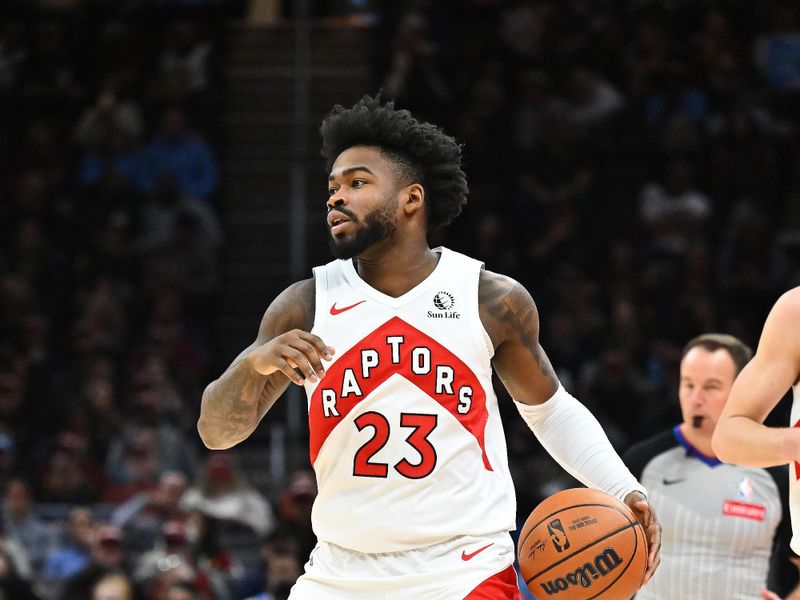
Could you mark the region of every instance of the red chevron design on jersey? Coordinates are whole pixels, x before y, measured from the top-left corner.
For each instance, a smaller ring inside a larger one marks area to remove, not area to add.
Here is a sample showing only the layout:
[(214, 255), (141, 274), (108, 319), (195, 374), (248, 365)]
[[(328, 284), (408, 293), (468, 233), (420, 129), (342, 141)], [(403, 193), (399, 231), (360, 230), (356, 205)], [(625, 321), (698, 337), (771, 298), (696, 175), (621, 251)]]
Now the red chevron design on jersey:
[[(310, 457), (313, 465), (322, 446), (332, 431), (351, 410), (391, 376), (397, 373), (417, 386), (422, 391), (448, 410), (477, 441), (481, 450), (484, 465), (487, 470), (493, 470), (486, 454), (484, 438), (488, 414), (486, 406), (486, 394), (477, 377), (469, 367), (454, 354), (435, 340), (398, 317), (393, 317), (353, 346), (328, 369), (324, 378), (313, 392), (309, 407)], [(349, 368), (355, 372), (363, 395), (338, 398), (336, 406), (340, 415), (324, 417), (321, 390), (333, 388), (338, 391), (341, 387), (344, 371)], [(431, 368), (427, 374), (419, 375), (411, 370), (411, 354), (415, 347), (425, 347), (431, 350)], [(436, 365), (447, 365), (454, 369), (453, 394), (436, 393)], [(473, 391), (471, 407), (467, 414), (460, 414), (457, 409), (459, 402), (457, 390), (464, 385), (470, 386)], [(362, 350), (373, 349), (379, 354), (378, 365), (370, 369), (368, 378), (362, 378)], [(398, 363), (392, 363), (392, 348), (386, 338), (393, 336), (404, 336)]]
[[(794, 461), (795, 482), (796, 481), (800, 480), (800, 462), (796, 461)], [(793, 427), (800, 427), (800, 419), (791, 426)]]

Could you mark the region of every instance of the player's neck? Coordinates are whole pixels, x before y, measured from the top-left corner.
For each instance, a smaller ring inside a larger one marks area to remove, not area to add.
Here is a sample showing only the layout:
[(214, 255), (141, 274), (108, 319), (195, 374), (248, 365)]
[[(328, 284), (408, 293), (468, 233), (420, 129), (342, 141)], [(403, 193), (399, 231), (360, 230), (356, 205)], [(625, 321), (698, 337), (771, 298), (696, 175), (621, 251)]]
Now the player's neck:
[(683, 422), (680, 426), (681, 432), (685, 440), (696, 450), (703, 455), (709, 458), (716, 458), (716, 457), (711, 444), (711, 435), (706, 435), (705, 432), (695, 429)]
[(391, 297), (399, 297), (414, 288), (432, 273), (438, 263), (440, 255), (429, 248), (425, 242), (421, 244), (410, 241), (403, 243), (396, 243), (388, 248), (375, 248), (354, 259), (354, 265), (360, 278), (373, 288)]

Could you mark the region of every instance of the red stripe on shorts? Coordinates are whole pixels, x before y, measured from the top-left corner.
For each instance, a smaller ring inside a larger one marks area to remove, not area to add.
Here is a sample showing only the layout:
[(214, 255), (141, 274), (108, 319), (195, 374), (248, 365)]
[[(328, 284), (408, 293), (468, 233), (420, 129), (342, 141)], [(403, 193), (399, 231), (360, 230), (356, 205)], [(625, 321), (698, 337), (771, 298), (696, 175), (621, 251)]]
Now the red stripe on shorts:
[(520, 594), (517, 583), (517, 577), (516, 572), (513, 566), (510, 566), (503, 571), (492, 576), (480, 584), (467, 595), (464, 600), (521, 600)]

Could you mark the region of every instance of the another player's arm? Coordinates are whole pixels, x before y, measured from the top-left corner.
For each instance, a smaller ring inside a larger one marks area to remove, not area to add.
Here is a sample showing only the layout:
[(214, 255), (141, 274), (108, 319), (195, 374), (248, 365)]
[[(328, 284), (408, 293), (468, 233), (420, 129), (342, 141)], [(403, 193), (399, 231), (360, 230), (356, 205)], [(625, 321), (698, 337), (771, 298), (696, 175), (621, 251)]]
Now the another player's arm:
[(539, 341), (539, 316), (535, 303), (526, 289), (513, 279), (487, 271), (481, 271), (479, 290), (480, 318), (495, 348), (493, 367), (515, 402), (521, 414), (548, 452), (570, 473), (584, 483), (622, 497), (645, 528), (650, 548), (645, 582), (651, 577), (660, 562), (661, 528), (640, 487), (611, 446), (600, 425), (587, 409), (564, 391), (546, 354)]
[(207, 386), (202, 397), (200, 416), (197, 425), (199, 434), (206, 447), (213, 449), (226, 449), (246, 439), (255, 429), (260, 421), (292, 381), (301, 386), (305, 377), (315, 380), (324, 375), (324, 368), (319, 357), (329, 359), (333, 351), (316, 336), (307, 332), (313, 325), (315, 285), (313, 278), (291, 285), (273, 301), (263, 316), (256, 340), (239, 355), (219, 378)]
[[(784, 600), (800, 600), (800, 582), (785, 596)], [(792, 564), (800, 571), (800, 557), (793, 557), (789, 559)]]
[(764, 420), (790, 387), (797, 381), (800, 370), (800, 288), (795, 288), (779, 298), (766, 320), (755, 356), (744, 368), (735, 381), (714, 432), (712, 440), (713, 449), (720, 460), (745, 466), (768, 467), (789, 463), (800, 458), (800, 429), (787, 427), (776, 428), (763, 425)]

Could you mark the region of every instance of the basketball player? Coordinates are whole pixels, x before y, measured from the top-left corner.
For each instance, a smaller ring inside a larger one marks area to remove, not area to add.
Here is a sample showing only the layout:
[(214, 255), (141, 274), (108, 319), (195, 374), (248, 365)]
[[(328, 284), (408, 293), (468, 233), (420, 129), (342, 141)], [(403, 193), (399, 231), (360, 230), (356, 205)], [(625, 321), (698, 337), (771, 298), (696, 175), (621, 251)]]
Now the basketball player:
[(291, 599), (519, 599), (510, 530), (514, 528), (516, 508), (502, 427), (492, 384), (493, 368), (517, 403), (518, 410), (550, 453), (581, 481), (624, 500), (634, 510), (648, 533), (650, 548), (647, 578), (659, 563), (660, 529), (642, 488), (612, 448), (595, 418), (561, 386), (538, 340), (539, 322), (536, 306), (525, 288), (510, 278), (483, 270), (480, 262), (444, 248), (431, 249), (426, 242), (429, 230), (450, 223), (466, 203), (467, 187), (458, 143), (435, 126), (415, 120), (410, 113), (366, 96), (349, 110), (337, 105), (322, 123), (323, 153), (328, 168), (328, 224), (334, 261), (314, 270), (314, 277), (290, 286), (266, 309), (257, 338), (203, 394), (198, 430), (208, 448), (227, 448), (247, 438), (290, 382), (304, 386), (308, 397), (311, 459), (319, 489), (311, 516), (318, 543), (292, 592)]
[[(776, 302), (766, 319), (755, 356), (737, 378), (713, 439), (714, 450), (723, 461), (742, 465), (760, 467), (790, 464), (789, 488), (793, 535), (791, 545), (794, 552), (800, 555), (800, 451), (800, 338), (800, 286), (783, 294)], [(785, 428), (766, 427), (763, 423), (766, 417), (791, 387), (795, 399), (791, 411), (791, 427)]]
[(625, 462), (649, 491), (649, 500), (659, 514), (665, 542), (663, 564), (651, 580), (636, 596), (637, 600), (752, 600), (767, 594), (766, 585), (784, 595), (797, 585), (798, 573), (789, 554), (788, 543), (791, 535), (785, 466), (767, 469), (726, 465), (715, 457), (711, 444), (712, 435), (735, 378), (752, 356), (750, 348), (731, 335), (706, 334), (692, 339), (684, 348), (680, 365), (679, 400), (683, 421), (672, 429), (633, 446), (624, 455)]

